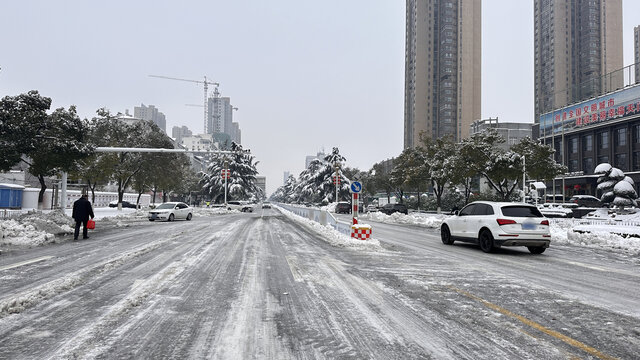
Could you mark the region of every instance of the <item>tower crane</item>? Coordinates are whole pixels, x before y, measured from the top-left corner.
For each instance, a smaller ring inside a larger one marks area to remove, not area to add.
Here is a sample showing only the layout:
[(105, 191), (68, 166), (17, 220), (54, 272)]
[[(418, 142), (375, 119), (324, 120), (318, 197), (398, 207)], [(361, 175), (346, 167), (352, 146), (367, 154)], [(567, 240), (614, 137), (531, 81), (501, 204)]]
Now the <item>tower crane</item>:
[(148, 75), (151, 77), (173, 80), (189, 82), (203, 84), (204, 90), (204, 133), (208, 133), (208, 127), (207, 129), (208, 119), (208, 108), (207, 104), (208, 98), (208, 86), (213, 84), (216, 88), (216, 93), (219, 86), (219, 83), (208, 80), (206, 76), (204, 76), (204, 81), (186, 79), (170, 77), (165, 76), (153, 75)]

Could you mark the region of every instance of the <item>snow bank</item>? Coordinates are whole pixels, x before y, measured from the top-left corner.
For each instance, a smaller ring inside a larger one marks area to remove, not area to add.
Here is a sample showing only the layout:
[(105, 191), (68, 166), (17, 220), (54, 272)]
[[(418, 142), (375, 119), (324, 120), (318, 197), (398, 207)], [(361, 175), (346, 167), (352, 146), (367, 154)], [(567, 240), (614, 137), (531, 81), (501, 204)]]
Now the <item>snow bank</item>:
[(33, 246), (37, 246), (49, 243), (55, 242), (55, 236), (69, 234), (73, 233), (73, 220), (61, 211), (53, 211), (48, 213), (36, 212), (29, 212), (15, 219), (5, 220), (0, 221), (0, 245)]
[(445, 218), (449, 216), (444, 214), (434, 214), (414, 213), (410, 213), (407, 215), (397, 212), (390, 215), (387, 215), (381, 212), (372, 212), (358, 216), (361, 219), (367, 219), (378, 222), (393, 224), (406, 224), (426, 227), (431, 228), (439, 228)]
[(640, 254), (640, 238), (636, 237), (626, 237), (612, 232), (615, 231), (632, 231), (640, 234), (640, 228), (636, 227), (624, 227), (612, 225), (579, 225), (580, 219), (554, 219), (550, 222), (551, 238), (551, 247), (554, 244), (567, 245), (601, 249), (638, 255)]
[[(341, 233), (329, 226), (324, 226), (317, 222), (297, 215), (287, 210), (277, 206), (273, 206), (289, 218), (310, 228), (316, 232), (321, 234), (323, 239), (332, 246), (357, 249), (361, 250), (378, 251), (382, 251), (383, 249), (378, 240), (371, 238), (368, 240), (357, 240)], [(375, 227), (372, 233), (375, 237)]]

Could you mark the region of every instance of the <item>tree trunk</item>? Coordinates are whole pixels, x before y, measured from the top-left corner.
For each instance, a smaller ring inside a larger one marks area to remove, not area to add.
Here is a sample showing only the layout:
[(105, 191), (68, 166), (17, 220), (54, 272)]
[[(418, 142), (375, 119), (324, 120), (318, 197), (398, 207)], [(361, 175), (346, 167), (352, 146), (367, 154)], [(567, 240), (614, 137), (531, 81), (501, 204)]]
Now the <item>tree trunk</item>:
[(138, 208), (140, 203), (140, 200), (142, 193), (143, 192), (139, 192), (138, 195), (136, 202), (136, 208)]
[(124, 191), (121, 180), (119, 180), (118, 183), (118, 210), (121, 211), (122, 209), (122, 203)]
[(167, 202), (167, 194), (165, 190), (163, 188), (163, 202)]
[(47, 187), (45, 181), (44, 176), (40, 175), (38, 175), (38, 179), (40, 183), (41, 187), (38, 197), (38, 207), (39, 209), (43, 209), (44, 207), (43, 201), (45, 190), (46, 192)]
[(90, 190), (91, 190), (92, 196), (92, 201), (91, 199), (92, 204), (95, 204), (95, 190), (97, 183), (97, 181), (93, 183), (93, 187), (91, 184), (91, 181), (89, 180), (87, 180), (88, 185)]

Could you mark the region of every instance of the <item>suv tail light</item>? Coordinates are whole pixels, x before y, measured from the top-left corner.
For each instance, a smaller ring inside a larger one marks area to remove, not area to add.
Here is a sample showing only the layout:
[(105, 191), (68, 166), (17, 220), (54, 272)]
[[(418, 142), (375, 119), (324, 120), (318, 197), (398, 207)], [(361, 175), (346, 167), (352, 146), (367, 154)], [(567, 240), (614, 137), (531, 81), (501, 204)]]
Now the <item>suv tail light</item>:
[(499, 225), (516, 224), (516, 222), (515, 220), (507, 219), (498, 219), (496, 220)]
[(549, 226), (549, 222), (548, 220), (544, 220), (539, 224)]

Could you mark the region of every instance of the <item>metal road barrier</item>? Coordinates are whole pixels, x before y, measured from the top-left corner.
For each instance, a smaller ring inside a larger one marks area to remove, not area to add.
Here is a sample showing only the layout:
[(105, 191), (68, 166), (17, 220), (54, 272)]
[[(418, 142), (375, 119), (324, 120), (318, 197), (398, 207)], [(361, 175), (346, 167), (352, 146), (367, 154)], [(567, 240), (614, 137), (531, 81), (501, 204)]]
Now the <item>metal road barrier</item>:
[(351, 235), (351, 224), (352, 223), (338, 220), (328, 211), (315, 208), (311, 208), (288, 204), (277, 203), (278, 206), (295, 214), (319, 223), (325, 226), (329, 226), (342, 233), (349, 236)]

